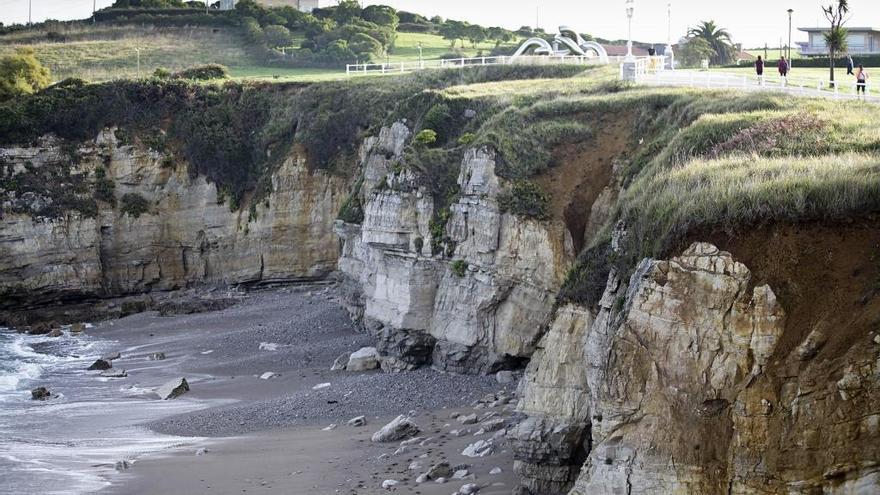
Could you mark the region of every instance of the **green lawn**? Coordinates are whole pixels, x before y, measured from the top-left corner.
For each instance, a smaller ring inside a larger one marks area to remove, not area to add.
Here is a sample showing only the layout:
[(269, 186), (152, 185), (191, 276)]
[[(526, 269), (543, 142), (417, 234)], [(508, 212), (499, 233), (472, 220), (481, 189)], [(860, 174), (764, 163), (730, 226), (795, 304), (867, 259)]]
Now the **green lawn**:
[(390, 61), (394, 62), (419, 60), (419, 42), (422, 46), (422, 55), (424, 60), (437, 59), (453, 50), (464, 52), (466, 56), (473, 57), (477, 56), (481, 53), (487, 57), (495, 47), (495, 42), (478, 43), (475, 47), (465, 40), (462, 47), (462, 42), (458, 41), (454, 50), (451, 46), (451, 42), (438, 35), (425, 33), (409, 33), (403, 32), (398, 34), (395, 45), (390, 54)]

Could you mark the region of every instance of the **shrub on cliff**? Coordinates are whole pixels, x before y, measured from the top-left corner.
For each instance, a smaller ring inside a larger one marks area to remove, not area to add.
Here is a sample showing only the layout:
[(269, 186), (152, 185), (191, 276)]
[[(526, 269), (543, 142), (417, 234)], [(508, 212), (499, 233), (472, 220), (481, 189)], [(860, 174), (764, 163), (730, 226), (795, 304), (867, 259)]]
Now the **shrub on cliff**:
[(533, 218), (539, 220), (543, 220), (548, 218), (547, 206), (548, 202), (548, 198), (538, 185), (533, 182), (526, 180), (515, 180), (512, 184), (498, 195), (498, 204), (502, 212), (510, 213), (529, 218)]
[(20, 49), (14, 54), (0, 58), (0, 101), (24, 94), (30, 94), (47, 87), (51, 81), (51, 77), (49, 69), (43, 66), (36, 58), (33, 51), (29, 49)]
[(120, 200), (120, 211), (124, 214), (126, 214), (134, 218), (138, 218), (143, 214), (148, 212), (150, 205), (148, 200), (138, 193), (125, 193)]
[(194, 67), (174, 73), (172, 77), (176, 79), (180, 79), (204, 81), (208, 81), (218, 79), (225, 79), (229, 78), (229, 70), (225, 66), (218, 64), (206, 64), (206, 65)]

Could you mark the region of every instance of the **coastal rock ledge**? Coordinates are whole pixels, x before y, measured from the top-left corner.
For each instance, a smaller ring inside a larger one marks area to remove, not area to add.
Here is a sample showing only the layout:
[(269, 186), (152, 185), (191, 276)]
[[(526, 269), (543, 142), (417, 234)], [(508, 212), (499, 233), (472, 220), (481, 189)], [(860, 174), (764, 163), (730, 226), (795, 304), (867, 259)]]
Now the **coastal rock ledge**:
[(509, 433), (517, 459), (515, 467), (532, 493), (573, 495), (629, 493), (748, 494), (880, 493), (880, 415), (880, 361), (877, 346), (854, 345), (835, 359), (841, 381), (828, 380), (828, 362), (805, 362), (797, 352), (779, 348), (787, 333), (786, 314), (770, 285), (754, 285), (751, 270), (711, 244), (695, 243), (680, 256), (667, 261), (645, 259), (626, 282), (612, 271), (597, 312), (577, 305), (565, 305), (558, 310), (548, 332), (542, 338), (525, 374), (518, 410), (529, 417)]

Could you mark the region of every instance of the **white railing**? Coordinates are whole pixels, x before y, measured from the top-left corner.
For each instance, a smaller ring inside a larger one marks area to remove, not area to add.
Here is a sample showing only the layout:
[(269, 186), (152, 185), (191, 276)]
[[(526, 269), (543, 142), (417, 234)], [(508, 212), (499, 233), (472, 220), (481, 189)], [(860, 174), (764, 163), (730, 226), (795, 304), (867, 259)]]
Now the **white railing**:
[[(637, 57), (635, 63), (635, 77), (637, 81), (641, 80), (647, 76), (659, 73), (666, 70), (666, 56), (647, 56), (645, 57)], [(623, 62), (625, 61), (625, 57), (614, 57), (613, 60), (620, 63), (620, 75), (621, 79), (625, 79), (625, 68)]]
[(598, 57), (563, 55), (556, 55), (552, 56), (526, 56), (512, 57), (508, 56), (464, 58), (454, 59), (440, 59), (373, 64), (347, 64), (346, 69), (346, 75), (388, 74), (405, 73), (429, 69), (461, 68), (479, 66), (506, 65), (514, 64), (519, 65), (547, 65), (556, 64), (589, 65), (597, 65), (601, 64)]
[(872, 101), (880, 101), (880, 92), (870, 83), (865, 85), (864, 95), (857, 93), (857, 84), (852, 81), (843, 82), (839, 81), (833, 84), (829, 81), (805, 81), (790, 77), (788, 78), (769, 76), (754, 76), (717, 72), (687, 71), (658, 71), (652, 74), (643, 74), (637, 78), (638, 82), (646, 84), (670, 86), (680, 86), (711, 89), (736, 89), (750, 91), (779, 91), (794, 95), (813, 96), (836, 99), (851, 99), (862, 98)]

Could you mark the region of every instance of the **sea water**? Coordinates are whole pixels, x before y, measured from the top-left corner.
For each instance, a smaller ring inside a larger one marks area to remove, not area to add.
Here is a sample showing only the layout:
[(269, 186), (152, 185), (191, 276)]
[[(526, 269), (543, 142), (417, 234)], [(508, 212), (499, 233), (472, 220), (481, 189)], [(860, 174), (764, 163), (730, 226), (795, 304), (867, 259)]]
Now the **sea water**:
[[(85, 335), (54, 337), (23, 335), (0, 326), (0, 494), (68, 494), (91, 493), (107, 486), (115, 473), (132, 465), (142, 455), (198, 442), (199, 438), (184, 438), (156, 434), (139, 425), (154, 419), (200, 408), (205, 405), (185, 400), (159, 401), (150, 387), (142, 386), (134, 375), (124, 379), (103, 378), (98, 371), (85, 371), (94, 360), (111, 351), (120, 350), (117, 343)], [(31, 400), (31, 389), (45, 385), (53, 395), (47, 401)]]

